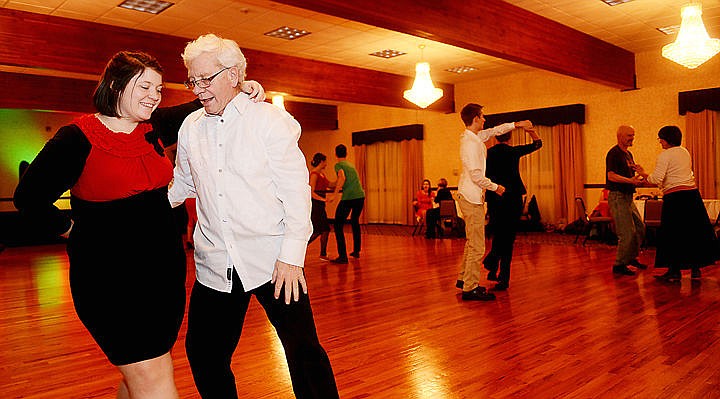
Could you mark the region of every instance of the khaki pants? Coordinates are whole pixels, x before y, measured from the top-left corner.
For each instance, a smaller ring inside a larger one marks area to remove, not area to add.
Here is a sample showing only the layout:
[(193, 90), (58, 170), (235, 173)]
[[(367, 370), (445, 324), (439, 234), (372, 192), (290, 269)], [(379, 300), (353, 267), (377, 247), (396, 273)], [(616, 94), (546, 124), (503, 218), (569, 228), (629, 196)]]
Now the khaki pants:
[(466, 292), (475, 289), (479, 284), (482, 266), (482, 262), (485, 252), (485, 204), (474, 204), (469, 202), (461, 195), (459, 199), (459, 206), (466, 224), (466, 236), (467, 240), (465, 246), (463, 260), (460, 266), (458, 280), (464, 281), (463, 290)]
[(618, 239), (616, 259), (613, 266), (627, 266), (629, 262), (636, 259), (639, 254), (641, 245), (644, 239), (644, 224), (638, 210), (633, 201), (633, 193), (624, 193), (616, 191), (610, 191), (608, 197), (608, 201), (616, 232)]

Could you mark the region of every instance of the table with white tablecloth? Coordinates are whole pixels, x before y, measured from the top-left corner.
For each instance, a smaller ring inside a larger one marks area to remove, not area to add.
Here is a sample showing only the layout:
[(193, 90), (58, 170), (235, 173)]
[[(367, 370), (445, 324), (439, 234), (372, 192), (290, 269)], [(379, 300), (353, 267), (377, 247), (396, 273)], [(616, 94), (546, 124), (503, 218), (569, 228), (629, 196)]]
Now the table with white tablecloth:
[[(710, 220), (714, 223), (718, 217), (718, 213), (720, 213), (720, 199), (703, 199), (703, 202), (708, 213)], [(642, 219), (644, 219), (645, 200), (633, 200), (640, 214)]]

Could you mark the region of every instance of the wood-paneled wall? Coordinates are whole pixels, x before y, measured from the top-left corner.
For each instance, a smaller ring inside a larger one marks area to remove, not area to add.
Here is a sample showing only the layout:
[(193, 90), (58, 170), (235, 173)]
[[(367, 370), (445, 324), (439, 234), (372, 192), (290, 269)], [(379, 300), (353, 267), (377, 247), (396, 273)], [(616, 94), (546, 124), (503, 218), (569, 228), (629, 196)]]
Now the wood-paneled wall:
[[(112, 54), (121, 50), (142, 50), (154, 55), (164, 67), (166, 81), (180, 84), (188, 75), (179, 56), (189, 39), (52, 16), (0, 8), (0, 65), (99, 75)], [(248, 49), (242, 49), (248, 61), (247, 78), (260, 81), (267, 91), (285, 92), (297, 97), (418, 109), (402, 97), (403, 91), (412, 85), (413, 77), (404, 76)], [(446, 94), (428, 109), (446, 112), (454, 112), (454, 85), (436, 83)], [(3, 79), (14, 79), (5, 83), (15, 84), (16, 76), (4, 76)]]

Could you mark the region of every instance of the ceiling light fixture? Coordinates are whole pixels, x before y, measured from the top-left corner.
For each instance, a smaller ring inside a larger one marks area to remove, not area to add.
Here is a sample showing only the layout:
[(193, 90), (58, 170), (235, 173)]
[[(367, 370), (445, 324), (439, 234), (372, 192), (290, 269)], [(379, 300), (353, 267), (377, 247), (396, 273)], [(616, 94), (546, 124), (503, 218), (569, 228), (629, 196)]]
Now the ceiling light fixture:
[(401, 55), (405, 55), (406, 53), (401, 51), (390, 49), (385, 49), (385, 50), (374, 52), (369, 54), (369, 55), (387, 59), (396, 57)]
[(666, 35), (671, 35), (676, 34), (679, 30), (680, 29), (680, 25), (670, 25), (668, 26), (656, 28), (659, 31)]
[(670, 43), (662, 48), (662, 56), (690, 69), (696, 68), (720, 52), (720, 39), (711, 39), (708, 34), (702, 20), (702, 8), (700, 3), (692, 3), (685, 6), (681, 9), (682, 20), (680, 30), (674, 43)]
[(404, 98), (422, 108), (425, 108), (439, 99), (443, 96), (443, 90), (439, 88), (434, 87), (430, 74), (430, 67), (428, 62), (422, 62), (422, 53), (425, 46), (421, 44), (419, 47), (421, 51), (421, 62), (416, 63), (416, 74), (412, 89), (404, 91)]
[(175, 3), (158, 0), (126, 0), (117, 6), (119, 7), (154, 14), (158, 14), (174, 4)]
[(306, 35), (310, 34), (311, 32), (300, 29), (284, 26), (281, 27), (274, 30), (264, 33), (264, 35), (289, 40), (293, 40)]
[(477, 68), (470, 66), (457, 66), (450, 68), (446, 69), (446, 71), (455, 73), (460, 74), (470, 72), (477, 70)]
[(601, 1), (610, 6), (614, 6), (632, 1), (633, 0), (601, 0)]

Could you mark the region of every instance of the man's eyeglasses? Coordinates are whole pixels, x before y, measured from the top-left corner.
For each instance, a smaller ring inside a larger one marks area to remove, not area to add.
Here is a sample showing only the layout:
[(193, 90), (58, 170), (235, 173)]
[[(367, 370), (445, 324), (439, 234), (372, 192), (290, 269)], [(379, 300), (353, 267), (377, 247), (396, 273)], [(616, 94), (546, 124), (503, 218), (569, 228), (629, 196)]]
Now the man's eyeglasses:
[(221, 73), (231, 67), (224, 67), (224, 68), (208, 77), (197, 79), (192, 80), (188, 80), (184, 82), (185, 87), (191, 90), (196, 86), (200, 88), (208, 88), (211, 84), (213, 79)]

